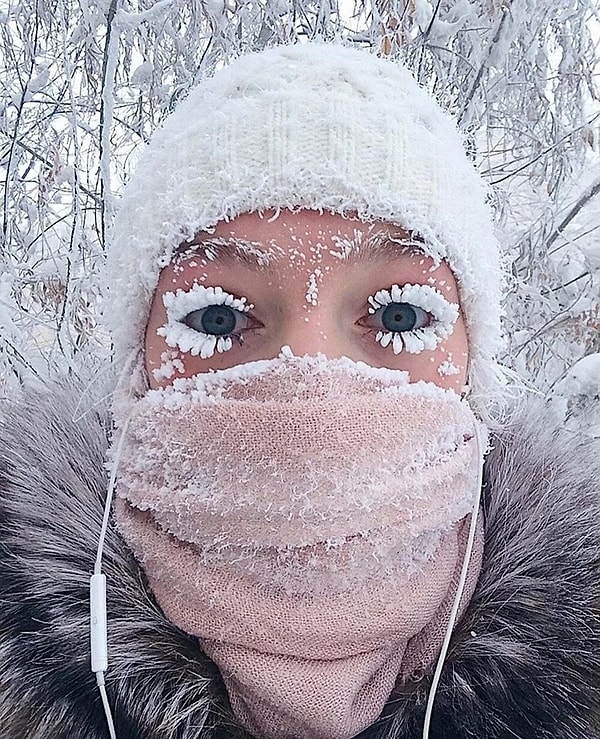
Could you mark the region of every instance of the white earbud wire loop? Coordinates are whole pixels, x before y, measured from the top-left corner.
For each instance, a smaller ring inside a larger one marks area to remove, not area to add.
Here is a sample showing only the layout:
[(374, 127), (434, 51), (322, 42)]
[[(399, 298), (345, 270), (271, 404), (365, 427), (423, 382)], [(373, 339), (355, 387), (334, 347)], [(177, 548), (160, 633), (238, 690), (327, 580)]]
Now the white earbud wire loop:
[(477, 449), (477, 457), (480, 462), (478, 470), (477, 486), (466, 547), (460, 576), (454, 600), (444, 638), (430, 687), (423, 726), (422, 739), (429, 739), (430, 728), (434, 704), (441, 677), (458, 614), (465, 588), (474, 545), (482, 493), (483, 477), (483, 455), (485, 451), (485, 447), (482, 437), (482, 428), (478, 422), (475, 426), (475, 434)]
[(106, 691), (104, 675), (108, 666), (107, 618), (106, 603), (106, 578), (102, 571), (102, 559), (105, 540), (109, 523), (117, 471), (130, 419), (127, 418), (121, 430), (116, 452), (112, 466), (104, 509), (102, 525), (99, 538), (93, 576), (90, 581), (90, 625), (91, 665), (100, 693), (109, 731), (110, 739), (117, 739), (110, 705)]
[[(105, 685), (105, 673), (108, 667), (108, 647), (107, 624), (106, 591), (106, 578), (102, 571), (102, 560), (106, 536), (109, 524), (117, 472), (130, 419), (129, 415), (122, 426), (109, 480), (93, 573), (90, 579), (90, 646), (91, 668), (96, 678), (96, 682), (100, 693), (109, 732), (110, 739), (117, 739), (112, 713)], [(119, 388), (130, 369), (133, 361), (140, 356), (139, 351), (134, 349), (129, 355), (118, 377), (116, 387)], [(74, 422), (80, 420), (89, 410), (81, 415), (74, 414)], [(91, 383), (84, 390), (82, 397), (86, 395)], [(80, 408), (78, 403), (76, 411)]]

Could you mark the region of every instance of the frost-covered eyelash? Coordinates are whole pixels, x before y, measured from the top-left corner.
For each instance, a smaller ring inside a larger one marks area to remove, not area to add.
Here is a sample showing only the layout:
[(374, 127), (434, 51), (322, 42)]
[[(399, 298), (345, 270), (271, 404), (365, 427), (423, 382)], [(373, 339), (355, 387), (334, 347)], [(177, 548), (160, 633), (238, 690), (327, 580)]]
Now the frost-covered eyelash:
[(157, 329), (157, 334), (165, 339), (166, 344), (183, 352), (206, 359), (213, 356), (216, 351), (220, 353), (230, 350), (233, 345), (232, 338), (228, 336), (216, 336), (195, 330), (183, 323), (183, 319), (191, 312), (214, 305), (226, 305), (241, 313), (246, 313), (254, 307), (245, 297), (235, 297), (218, 286), (208, 287), (195, 283), (189, 291), (179, 289), (175, 292), (168, 292), (163, 295), (162, 300), (167, 312), (167, 323)]
[(450, 302), (437, 290), (431, 286), (406, 284), (402, 287), (393, 284), (389, 290), (380, 290), (368, 299), (370, 306), (369, 313), (373, 314), (390, 303), (407, 303), (415, 306), (433, 315), (433, 321), (427, 326), (403, 332), (378, 331), (375, 338), (382, 347), (387, 347), (391, 342), (394, 354), (398, 354), (404, 347), (408, 353), (419, 353), (424, 350), (434, 350), (440, 343), (451, 335), (458, 316), (458, 305)]

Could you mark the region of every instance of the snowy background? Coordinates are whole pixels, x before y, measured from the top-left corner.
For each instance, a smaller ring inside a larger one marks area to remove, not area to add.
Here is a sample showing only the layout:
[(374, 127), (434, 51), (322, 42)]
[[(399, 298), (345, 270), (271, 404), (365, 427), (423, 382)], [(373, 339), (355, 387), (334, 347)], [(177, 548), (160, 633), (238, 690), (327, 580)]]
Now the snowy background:
[(552, 392), (557, 410), (572, 423), (592, 422), (598, 406), (600, 367), (600, 13), (596, 0), (380, 0), (376, 2), (284, 0), (26, 0), (22, 2), (0, 0), (0, 165), (2, 184), (2, 247), (0, 253), (0, 397), (16, 394), (25, 382), (40, 381), (56, 370), (77, 372), (82, 360), (100, 371), (109, 365), (110, 342), (98, 323), (102, 300), (101, 276), (106, 234), (121, 190), (133, 168), (140, 148), (181, 96), (202, 77), (242, 51), (290, 41), (315, 38), (340, 39), (404, 60), (419, 80), (457, 117), (479, 169), (493, 187), (498, 226), (513, 280), (506, 311), (507, 351), (503, 360), (543, 392)]

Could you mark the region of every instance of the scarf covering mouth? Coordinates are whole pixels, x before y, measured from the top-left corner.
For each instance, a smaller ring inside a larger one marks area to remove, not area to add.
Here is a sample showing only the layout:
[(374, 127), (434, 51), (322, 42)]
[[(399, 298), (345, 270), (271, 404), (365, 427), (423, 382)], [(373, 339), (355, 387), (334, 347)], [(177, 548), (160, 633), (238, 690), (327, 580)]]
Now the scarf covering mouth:
[[(409, 384), (404, 372), (376, 369), (346, 360), (283, 357), (177, 381), (171, 387), (155, 390), (119, 409), (130, 419), (118, 468), (116, 512), (118, 526), (143, 566), (162, 610), (177, 626), (199, 638), (202, 648), (220, 668), (237, 719), (258, 738), (349, 739), (377, 719), (395, 684), (428, 671), (441, 647), (462, 564), (481, 460), (475, 438), (476, 420), (467, 403), (454, 393), (423, 382)], [(478, 577), (483, 538), (479, 528), (462, 605), (468, 602)]]

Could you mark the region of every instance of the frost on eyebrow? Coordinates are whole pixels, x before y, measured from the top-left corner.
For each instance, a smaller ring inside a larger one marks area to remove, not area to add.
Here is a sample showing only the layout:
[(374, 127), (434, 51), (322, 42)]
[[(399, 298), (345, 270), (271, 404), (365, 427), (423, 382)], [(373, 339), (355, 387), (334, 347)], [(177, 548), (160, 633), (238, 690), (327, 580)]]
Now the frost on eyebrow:
[(393, 257), (406, 253), (423, 255), (424, 241), (415, 233), (411, 232), (391, 233), (386, 230), (376, 231), (366, 235), (359, 229), (355, 229), (351, 237), (336, 234), (332, 235), (332, 240), (336, 247), (328, 252), (333, 256), (343, 261), (366, 260)]
[(346, 236), (343, 237), (338, 234), (333, 234), (331, 238), (337, 249), (337, 250), (329, 250), (330, 255), (344, 261), (348, 259), (352, 253), (359, 253), (363, 238), (363, 232), (355, 228), (351, 239)]
[(231, 236), (229, 237), (213, 237), (205, 238), (197, 237), (197, 240), (181, 244), (175, 252), (174, 262), (178, 265), (200, 255), (208, 261), (220, 261), (235, 260), (253, 268), (265, 269), (283, 257), (285, 253), (283, 249), (271, 243), (268, 247), (261, 243)]

